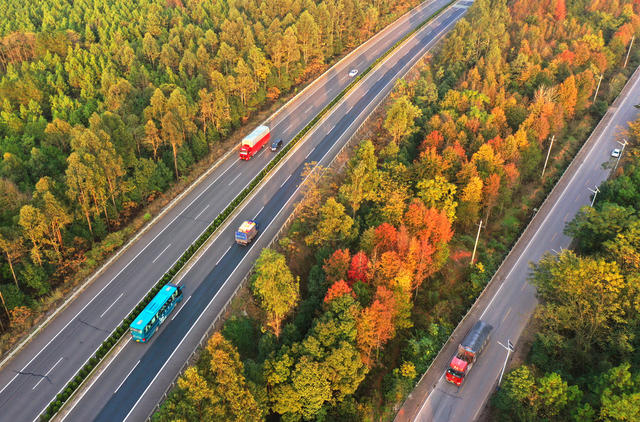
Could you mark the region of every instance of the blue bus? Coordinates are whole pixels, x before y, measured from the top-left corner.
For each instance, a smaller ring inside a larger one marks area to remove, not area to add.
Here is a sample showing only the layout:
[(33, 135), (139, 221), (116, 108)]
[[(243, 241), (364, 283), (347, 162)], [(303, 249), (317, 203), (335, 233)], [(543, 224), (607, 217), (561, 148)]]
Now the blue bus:
[(130, 327), (130, 331), (133, 339), (138, 342), (146, 342), (155, 332), (159, 326), (173, 310), (177, 303), (182, 300), (182, 287), (177, 285), (168, 284), (163, 287), (143, 310), (134, 320)]

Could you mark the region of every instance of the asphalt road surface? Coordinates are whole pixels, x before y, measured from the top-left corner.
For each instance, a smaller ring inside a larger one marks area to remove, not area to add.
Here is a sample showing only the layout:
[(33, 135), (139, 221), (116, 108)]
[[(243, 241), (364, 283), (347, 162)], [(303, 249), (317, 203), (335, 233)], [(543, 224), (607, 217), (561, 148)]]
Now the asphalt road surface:
[[(145, 420), (193, 350), (246, 274), (260, 251), (277, 232), (292, 210), (304, 163), (316, 161), (327, 165), (368, 115), (392, 89), (394, 81), (405, 73), (466, 11), (471, 2), (457, 2), (416, 34), (372, 72), (340, 103), (294, 151), (237, 215), (217, 235), (200, 258), (180, 281), (184, 288), (184, 300), (147, 345), (128, 343), (67, 416), (66, 420)], [(227, 156), (154, 224), (12, 359), (0, 370), (0, 420), (30, 421), (35, 419), (92, 355), (104, 340), (157, 281), (227, 205), (274, 156), (266, 147), (250, 161), (239, 161), (236, 152)], [(354, 68), (364, 70), (398, 40), (446, 4), (447, 0), (434, 0), (420, 6), (348, 56), (324, 74), (305, 91), (268, 121), (273, 137), (288, 141), (352, 81), (347, 72)], [(252, 218), (259, 221), (261, 232), (252, 245), (243, 248), (233, 243), (233, 232), (242, 220)]]
[[(572, 219), (581, 207), (591, 203), (591, 191), (607, 179), (616, 160), (610, 155), (613, 149), (618, 147), (628, 123), (638, 118), (638, 111), (634, 106), (640, 96), (640, 72), (636, 72), (605, 117), (600, 123), (536, 216), (495, 277), (503, 283), (494, 285), (496, 291), (480, 299), (455, 342), (448, 343), (423, 379), (408, 399), (396, 417), (396, 421), (410, 421), (462, 422), (476, 420), (495, 389), (508, 351), (497, 342), (506, 345), (509, 340), (518, 347), (517, 341), (530, 318), (537, 304), (534, 287), (527, 282), (531, 263), (536, 262), (546, 253), (555, 253), (569, 246), (571, 239), (563, 234), (564, 225)], [(460, 388), (444, 380), (444, 373), (460, 339), (478, 318), (494, 326), (491, 340)]]

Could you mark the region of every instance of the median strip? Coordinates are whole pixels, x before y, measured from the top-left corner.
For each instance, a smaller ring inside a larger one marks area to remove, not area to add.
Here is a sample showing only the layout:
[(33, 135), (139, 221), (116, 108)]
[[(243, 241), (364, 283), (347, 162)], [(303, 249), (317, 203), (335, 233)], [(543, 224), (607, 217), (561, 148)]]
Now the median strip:
[(260, 172), (226, 208), (213, 221), (194, 243), (192, 243), (172, 267), (162, 277), (141, 301), (101, 345), (94, 354), (51, 402), (40, 417), (44, 422), (52, 419), (74, 393), (85, 383), (99, 363), (111, 352), (113, 348), (126, 333), (130, 324), (163, 286), (172, 281), (176, 275), (208, 240), (242, 202), (271, 171), (299, 142), (353, 87), (391, 53), (408, 39), (457, 1), (452, 0), (407, 34), (386, 51), (358, 76), (308, 123)]

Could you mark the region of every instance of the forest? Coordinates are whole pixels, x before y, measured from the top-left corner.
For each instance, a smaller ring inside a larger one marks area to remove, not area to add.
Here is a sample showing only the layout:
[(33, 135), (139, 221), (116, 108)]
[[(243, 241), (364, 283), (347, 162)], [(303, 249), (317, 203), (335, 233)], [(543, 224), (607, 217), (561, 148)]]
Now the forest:
[[(498, 266), (537, 207), (640, 61), (638, 50), (632, 50), (629, 68), (622, 68), (632, 38), (640, 29), (640, 4), (634, 1), (566, 0), (477, 0), (432, 57), (427, 57), (414, 78), (399, 81), (384, 110), (370, 122), (370, 135), (357, 145), (343, 169), (315, 173), (291, 225), (272, 249), (264, 249), (255, 265), (249, 286), (233, 304), (231, 315), (184, 374), (152, 419), (156, 421), (185, 420), (379, 421), (392, 420), (403, 401)], [(632, 320), (637, 304), (628, 299), (638, 295), (631, 283), (623, 283), (620, 269), (600, 257), (588, 262), (594, 283), (581, 289), (601, 288), (584, 301), (598, 308), (584, 316), (571, 311), (573, 295), (554, 303), (556, 268), (566, 261), (572, 266), (565, 280), (578, 278), (581, 256), (567, 252), (560, 263), (542, 261), (540, 276), (534, 280), (545, 300), (549, 327), (535, 348), (542, 369), (563, 365), (563, 372), (533, 381), (537, 370), (529, 369), (527, 395), (520, 393), (520, 377), (508, 376), (514, 392), (502, 401), (500, 417), (516, 418), (509, 410), (517, 399), (522, 420), (549, 419), (559, 377), (579, 376), (581, 358), (598, 368), (599, 355), (592, 353), (603, 338), (616, 338), (616, 353), (633, 354)], [(605, 217), (586, 212), (568, 230), (575, 234), (589, 226), (584, 247), (604, 247), (593, 239), (612, 240), (618, 232), (598, 224), (617, 216), (615, 228), (628, 227), (620, 222), (633, 211), (617, 209)], [(618, 368), (622, 386), (609, 394), (616, 410), (626, 405), (621, 401), (636, 382), (628, 366)], [(625, 187), (625, 206), (640, 203), (635, 196), (640, 171), (625, 170), (628, 178), (615, 182)], [(482, 236), (477, 262), (469, 262), (479, 220), (490, 221)], [(580, 334), (589, 333), (588, 343), (577, 341), (567, 324), (588, 315)], [(598, 408), (590, 395), (591, 407), (583, 406), (576, 420), (594, 420)], [(550, 164), (540, 184), (542, 166), (551, 135), (555, 137)], [(566, 400), (557, 405), (564, 421), (578, 402)], [(615, 289), (602, 288), (599, 272), (617, 283)], [(635, 247), (630, 238), (610, 246), (616, 250)], [(599, 197), (597, 210), (614, 195), (613, 189)], [(566, 394), (573, 400), (577, 390), (572, 385)], [(559, 353), (576, 349), (562, 361)], [(599, 76), (604, 80), (595, 99)], [(594, 380), (579, 378), (583, 386)]]
[(579, 214), (566, 227), (566, 233), (574, 238), (575, 250), (567, 250), (558, 255), (547, 254), (535, 267), (531, 281), (537, 288), (541, 303), (535, 312), (535, 337), (525, 363), (507, 373), (503, 386), (493, 400), (493, 407), (500, 420), (509, 421), (547, 420), (552, 421), (631, 421), (640, 419), (640, 353), (640, 237), (640, 120), (630, 125), (630, 146), (625, 164), (614, 177), (601, 185), (594, 207), (583, 207)]
[(330, 63), (415, 5), (419, 0), (280, 0), (267, 2), (251, 0), (93, 0), (77, 1), (55, 0), (3, 0), (0, 27), (0, 245), (0, 316), (1, 350), (9, 346), (51, 304), (62, 297), (77, 273), (87, 274), (126, 241), (131, 221), (141, 214), (148, 219), (145, 207), (160, 197), (236, 129), (248, 123), (252, 117), (325, 69)]

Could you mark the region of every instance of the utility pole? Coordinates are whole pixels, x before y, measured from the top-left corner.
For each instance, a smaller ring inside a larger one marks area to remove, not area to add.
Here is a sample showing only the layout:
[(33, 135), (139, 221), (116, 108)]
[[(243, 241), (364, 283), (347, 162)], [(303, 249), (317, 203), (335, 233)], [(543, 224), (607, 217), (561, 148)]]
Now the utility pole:
[(622, 144), (622, 148), (620, 152), (620, 153), (617, 158), (616, 163), (613, 169), (615, 171), (623, 154), (625, 148), (627, 144), (628, 143), (626, 139), (623, 139), (623, 142), (617, 141), (621, 146)]
[(547, 165), (551, 150), (554, 140), (555, 136), (554, 134), (551, 139), (551, 140), (544, 164), (542, 171), (541, 178), (541, 180), (544, 176), (544, 173)]
[(501, 383), (508, 359), (509, 359), (509, 355), (514, 351), (514, 347), (510, 340), (508, 340), (507, 345), (507, 346), (504, 345), (498, 341), (497, 343), (508, 351), (505, 359), (498, 383), (498, 388), (501, 384)]
[(595, 190), (588, 188), (589, 191), (593, 193), (593, 199), (592, 197), (591, 207), (593, 208), (596, 199), (597, 193), (599, 193), (600, 192), (598, 187), (596, 187)]
[(635, 34), (631, 39), (629, 47), (625, 60), (623, 67), (623, 68), (627, 68), (626, 67), (629, 57), (631, 49), (632, 46), (635, 38)]
[(600, 85), (604, 75), (602, 74), (601, 73), (597, 86), (593, 101), (595, 103), (596, 98), (599, 90)]
[(477, 230), (477, 235), (475, 241), (472, 255), (471, 259), (470, 266), (473, 266), (477, 246), (481, 229), (483, 223), (481, 219), (480, 221), (478, 231)]

